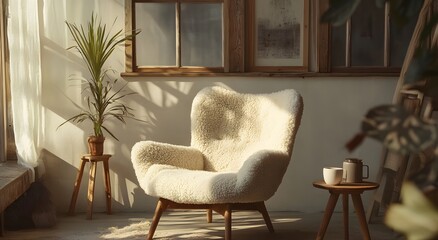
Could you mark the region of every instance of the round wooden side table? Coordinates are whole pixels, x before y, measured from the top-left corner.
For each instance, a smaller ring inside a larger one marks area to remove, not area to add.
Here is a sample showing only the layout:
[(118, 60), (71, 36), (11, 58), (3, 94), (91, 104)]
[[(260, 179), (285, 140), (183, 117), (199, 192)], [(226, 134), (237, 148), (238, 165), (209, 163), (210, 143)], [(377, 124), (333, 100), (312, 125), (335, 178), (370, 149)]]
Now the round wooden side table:
[(90, 162), (89, 180), (87, 197), (88, 201), (87, 214), (87, 219), (92, 219), (92, 212), (94, 197), (94, 192), (96, 171), (98, 162), (103, 162), (104, 172), (105, 191), (107, 212), (109, 214), (111, 214), (111, 187), (109, 171), (109, 160), (112, 155), (106, 154), (99, 156), (94, 156), (88, 154), (81, 156), (81, 165), (77, 175), (71, 200), (69, 210), (69, 214), (73, 215), (75, 211), (75, 207), (82, 178), (86, 162)]
[(348, 201), (348, 195), (351, 195), (356, 213), (359, 220), (360, 224), (361, 231), (364, 239), (370, 240), (370, 235), (361, 198), (361, 194), (365, 191), (375, 189), (379, 187), (378, 183), (371, 182), (353, 183), (342, 183), (338, 185), (330, 185), (326, 184), (323, 180), (313, 182), (313, 187), (324, 189), (329, 191), (330, 195), (329, 199), (327, 203), (325, 211), (321, 225), (316, 239), (318, 240), (323, 239), (335, 207), (339, 197), (342, 193), (343, 210), (344, 232), (344, 239), (349, 239), (348, 210), (349, 212)]

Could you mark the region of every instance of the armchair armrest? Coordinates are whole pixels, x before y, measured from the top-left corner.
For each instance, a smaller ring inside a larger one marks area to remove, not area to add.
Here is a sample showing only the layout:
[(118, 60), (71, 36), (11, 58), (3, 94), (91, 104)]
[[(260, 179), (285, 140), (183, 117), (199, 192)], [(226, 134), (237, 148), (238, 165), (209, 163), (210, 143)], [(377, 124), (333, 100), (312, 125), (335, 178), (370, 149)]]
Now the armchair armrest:
[(131, 154), (131, 159), (133, 163), (137, 176), (139, 176), (139, 174), (144, 175), (151, 166), (155, 164), (168, 165), (193, 170), (201, 170), (204, 168), (203, 155), (200, 151), (196, 149), (191, 147), (174, 145), (169, 144), (150, 141), (142, 141), (135, 144), (132, 149)]
[(244, 163), (237, 173), (237, 181), (236, 188), (243, 193), (250, 200), (256, 199), (265, 201), (269, 199), (277, 190), (287, 169), (289, 163), (290, 157), (286, 152), (263, 150), (251, 155)]

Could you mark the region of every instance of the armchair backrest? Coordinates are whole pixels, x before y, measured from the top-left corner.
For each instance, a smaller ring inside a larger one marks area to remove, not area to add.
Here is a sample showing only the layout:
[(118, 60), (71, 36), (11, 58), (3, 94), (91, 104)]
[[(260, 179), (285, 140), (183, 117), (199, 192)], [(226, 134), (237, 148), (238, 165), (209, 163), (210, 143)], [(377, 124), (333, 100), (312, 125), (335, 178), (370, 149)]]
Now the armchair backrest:
[(227, 171), (236, 172), (250, 156), (259, 151), (274, 151), (284, 153), (291, 157), (294, 140), (302, 116), (303, 104), (301, 96), (294, 90), (290, 89), (268, 94), (242, 94), (220, 87), (211, 87), (202, 90), (197, 94), (193, 101), (191, 115), (191, 146), (196, 148), (204, 154), (204, 168), (208, 171)]

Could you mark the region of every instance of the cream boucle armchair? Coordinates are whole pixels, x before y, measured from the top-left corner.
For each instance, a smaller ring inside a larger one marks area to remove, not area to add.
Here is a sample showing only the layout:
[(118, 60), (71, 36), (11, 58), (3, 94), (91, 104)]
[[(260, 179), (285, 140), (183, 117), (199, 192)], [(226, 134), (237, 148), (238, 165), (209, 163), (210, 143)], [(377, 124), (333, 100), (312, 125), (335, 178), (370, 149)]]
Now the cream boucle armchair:
[(212, 210), (219, 213), (225, 217), (225, 239), (231, 239), (231, 210), (258, 210), (263, 216), (269, 231), (274, 231), (264, 203), (275, 193), (285, 173), (291, 158), (294, 140), (301, 120), (303, 105), (301, 96), (294, 90), (286, 90), (269, 94), (242, 94), (219, 87), (212, 87), (201, 90), (193, 100), (191, 115), (191, 147), (148, 141), (137, 142), (132, 149), (131, 156), (135, 172), (141, 187), (148, 195), (159, 198), (155, 214), (147, 238), (152, 239), (162, 213), (168, 208), (197, 209), (207, 209), (208, 222), (211, 222)]

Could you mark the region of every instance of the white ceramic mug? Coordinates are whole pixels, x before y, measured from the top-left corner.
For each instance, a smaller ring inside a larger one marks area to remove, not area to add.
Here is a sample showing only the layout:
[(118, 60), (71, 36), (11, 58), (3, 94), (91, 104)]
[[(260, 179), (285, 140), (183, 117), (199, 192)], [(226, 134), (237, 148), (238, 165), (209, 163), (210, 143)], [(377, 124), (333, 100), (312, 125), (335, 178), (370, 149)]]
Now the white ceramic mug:
[(337, 167), (327, 167), (323, 168), (323, 175), (325, 183), (329, 185), (337, 185), (342, 181), (343, 173), (343, 168)]

